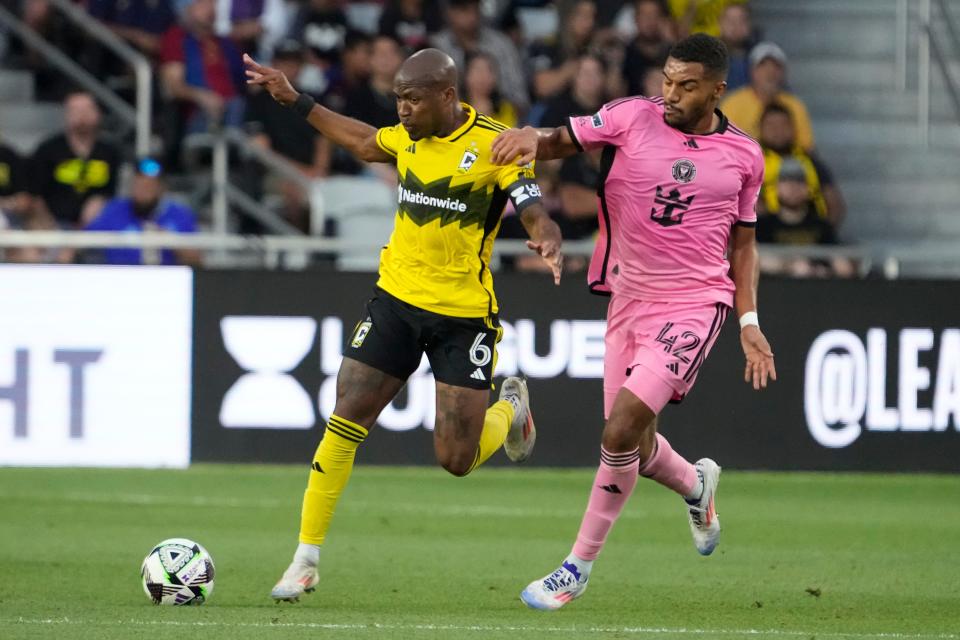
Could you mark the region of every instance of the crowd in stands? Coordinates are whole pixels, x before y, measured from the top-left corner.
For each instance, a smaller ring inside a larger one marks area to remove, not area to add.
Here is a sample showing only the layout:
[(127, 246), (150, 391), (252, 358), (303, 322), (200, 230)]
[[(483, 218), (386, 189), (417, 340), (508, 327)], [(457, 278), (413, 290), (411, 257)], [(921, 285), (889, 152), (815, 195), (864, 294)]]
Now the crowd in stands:
[[(779, 244), (837, 244), (844, 211), (843, 197), (825, 162), (818, 157), (810, 117), (801, 98), (790, 91), (787, 54), (775, 43), (763, 40), (762, 25), (754, 24), (748, 0), (396, 0), (349, 2), (337, 0), (80, 0), (89, 13), (154, 62), (158, 87), (154, 127), (165, 147), (155, 160), (125, 157), (117, 143), (101, 131), (99, 107), (90, 94), (68, 88), (39, 56), (11, 40), (6, 57), (37, 74), (40, 97), (61, 99), (65, 108), (64, 132), (41, 143), (28, 158), (0, 145), (0, 228), (128, 230), (159, 228), (188, 233), (198, 228), (197, 213), (171, 204), (163, 197), (165, 173), (182, 171), (183, 139), (227, 127), (244, 127), (255, 143), (287, 157), (305, 176), (366, 175), (389, 182), (396, 179), (392, 168), (365, 166), (334, 146), (263, 93), (247, 90), (241, 57), (244, 52), (284, 71), (296, 87), (333, 109), (381, 128), (397, 121), (391, 80), (405, 56), (423, 47), (435, 46), (451, 54), (461, 72), (461, 96), (482, 112), (510, 126), (559, 126), (569, 114), (595, 112), (604, 102), (626, 95), (659, 96), (663, 62), (672, 43), (693, 32), (706, 32), (724, 39), (731, 56), (727, 95), (720, 107), (733, 123), (759, 140), (765, 152), (766, 178), (759, 202), (758, 239)], [(587, 239), (597, 232), (596, 190), (600, 175), (598, 155), (583, 155), (537, 167), (546, 198), (567, 239)], [(129, 72), (112, 54), (93, 45), (66, 24), (47, 0), (20, 0), (23, 20), (128, 98), (132, 84)], [(274, 195), (288, 224), (305, 232), (331, 232), (310, 228), (306, 197), (292, 181), (255, 175), (253, 191)], [(93, 259), (114, 262), (196, 262), (198, 255), (166, 252), (151, 256), (135, 252), (111, 252), (93, 257), (60, 252), (41, 255), (7, 250), (5, 260), (63, 261)], [(840, 260), (768, 259), (762, 267), (769, 272), (798, 276), (852, 275), (855, 266)], [(117, 199), (118, 178), (125, 160), (133, 167), (129, 197)], [(501, 234), (520, 238), (523, 229), (507, 214)], [(518, 258), (516, 268), (536, 269), (541, 261)], [(240, 231), (264, 231), (255, 225), (241, 225)]]

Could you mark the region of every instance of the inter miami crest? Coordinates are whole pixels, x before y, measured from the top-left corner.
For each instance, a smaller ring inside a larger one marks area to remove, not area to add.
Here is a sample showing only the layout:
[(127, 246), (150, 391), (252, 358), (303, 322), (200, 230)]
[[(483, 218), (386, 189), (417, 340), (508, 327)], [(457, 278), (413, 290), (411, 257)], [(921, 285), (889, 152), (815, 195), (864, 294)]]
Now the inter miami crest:
[(697, 171), (696, 167), (693, 162), (688, 159), (680, 159), (673, 164), (672, 171), (672, 175), (675, 181), (682, 184), (690, 183), (695, 179)]

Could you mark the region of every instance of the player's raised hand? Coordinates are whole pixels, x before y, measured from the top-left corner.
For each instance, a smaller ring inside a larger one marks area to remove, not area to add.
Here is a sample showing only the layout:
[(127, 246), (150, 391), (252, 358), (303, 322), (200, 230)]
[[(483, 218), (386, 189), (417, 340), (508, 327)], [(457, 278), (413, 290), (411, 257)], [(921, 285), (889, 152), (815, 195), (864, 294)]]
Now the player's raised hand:
[(777, 378), (773, 353), (767, 339), (756, 325), (747, 325), (741, 331), (740, 335), (741, 343), (746, 359), (744, 378), (745, 382), (752, 383), (755, 390), (766, 388), (769, 380), (775, 381)]
[(509, 129), (501, 133), (496, 137), (491, 146), (491, 159), (495, 164), (504, 165), (515, 162), (517, 166), (523, 166), (532, 162), (536, 159), (539, 137), (538, 132), (532, 127), (527, 126), (522, 129)]
[(563, 267), (563, 255), (561, 250), (562, 236), (559, 227), (538, 205), (528, 207), (527, 211), (532, 211), (535, 207), (541, 212), (534, 227), (529, 227), (531, 239), (526, 242), (527, 247), (541, 256), (553, 273), (555, 285), (559, 285)]
[(285, 75), (279, 70), (261, 65), (252, 59), (248, 54), (243, 54), (247, 84), (263, 86), (278, 103), (284, 106), (289, 106), (295, 102), (299, 94), (293, 87)]
[(553, 240), (548, 240), (540, 242), (536, 242), (529, 240), (525, 242), (529, 249), (535, 252), (542, 257), (551, 270), (553, 274), (555, 285), (559, 285), (561, 278), (563, 267), (563, 255), (560, 249), (560, 243)]

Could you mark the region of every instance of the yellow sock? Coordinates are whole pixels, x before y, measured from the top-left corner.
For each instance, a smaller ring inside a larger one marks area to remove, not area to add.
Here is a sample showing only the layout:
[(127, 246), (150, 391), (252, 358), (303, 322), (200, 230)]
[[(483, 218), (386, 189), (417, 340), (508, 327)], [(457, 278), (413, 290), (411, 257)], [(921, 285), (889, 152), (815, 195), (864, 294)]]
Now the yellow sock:
[(513, 405), (507, 401), (501, 400), (489, 407), (486, 413), (483, 429), (480, 438), (475, 459), (470, 468), (471, 472), (488, 460), (503, 444), (506, 438), (515, 413)]
[(319, 545), (323, 543), (338, 500), (350, 477), (357, 448), (368, 434), (367, 429), (348, 420), (331, 414), (323, 437), (316, 451), (303, 501), (300, 534), (299, 538), (301, 543)]

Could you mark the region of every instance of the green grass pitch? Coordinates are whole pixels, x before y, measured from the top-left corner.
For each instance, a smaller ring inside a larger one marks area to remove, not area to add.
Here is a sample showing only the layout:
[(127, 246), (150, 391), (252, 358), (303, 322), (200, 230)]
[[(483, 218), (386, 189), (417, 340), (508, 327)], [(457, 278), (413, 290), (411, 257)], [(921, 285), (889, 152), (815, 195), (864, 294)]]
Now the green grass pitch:
[[(526, 610), (517, 597), (524, 584), (552, 570), (570, 549), (593, 475), (588, 470), (484, 469), (462, 480), (435, 469), (358, 467), (341, 503), (322, 557), (320, 588), (297, 605), (275, 604), (267, 596), (293, 551), (307, 467), (198, 465), (187, 471), (0, 469), (0, 639), (267, 638), (525, 639), (530, 638), (775, 638), (960, 639), (960, 477), (945, 476), (724, 473), (717, 504), (724, 528), (722, 543), (712, 558), (700, 558), (692, 546), (681, 501), (662, 487), (642, 480), (596, 565), (587, 595), (557, 613)], [(157, 541), (174, 535), (196, 539), (213, 554), (218, 572), (213, 598), (202, 607), (162, 608), (152, 605), (139, 587), (140, 560)]]

